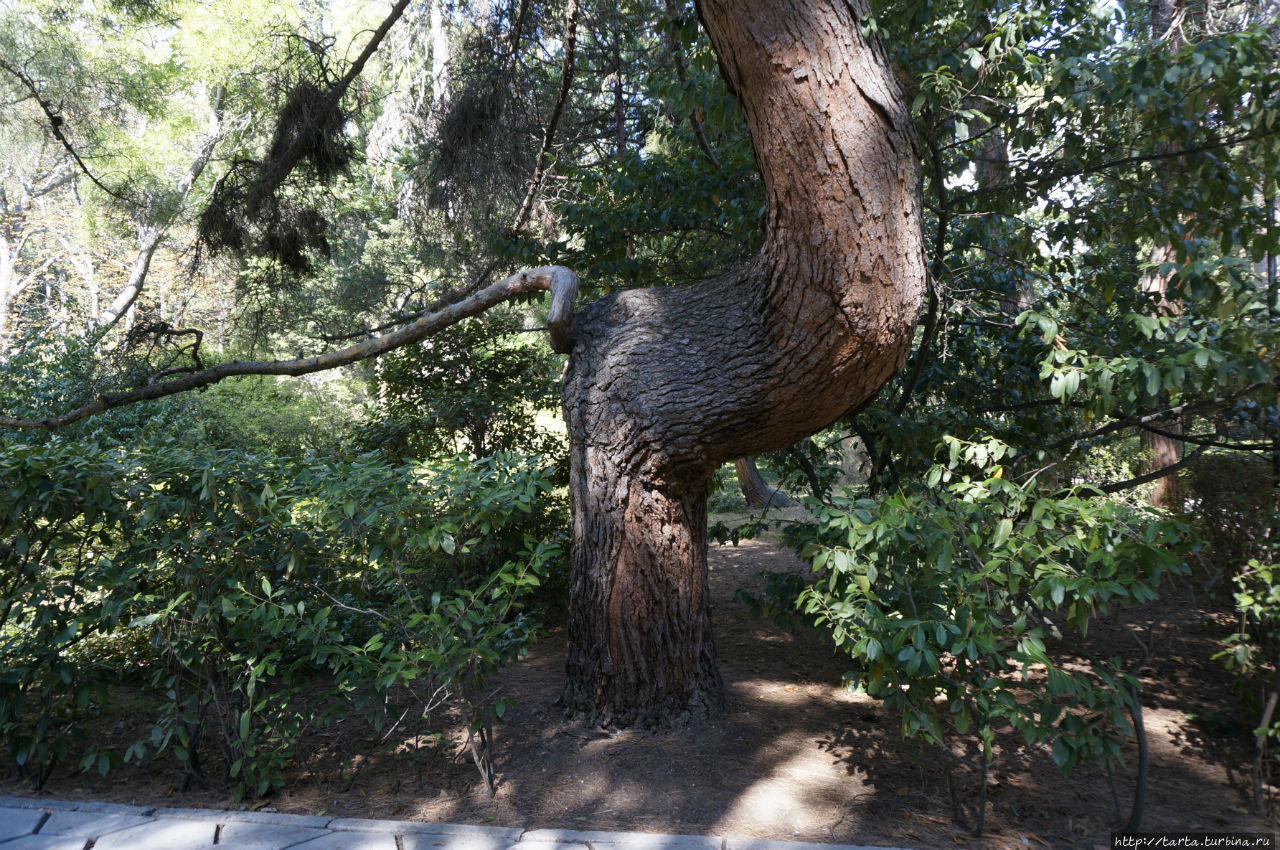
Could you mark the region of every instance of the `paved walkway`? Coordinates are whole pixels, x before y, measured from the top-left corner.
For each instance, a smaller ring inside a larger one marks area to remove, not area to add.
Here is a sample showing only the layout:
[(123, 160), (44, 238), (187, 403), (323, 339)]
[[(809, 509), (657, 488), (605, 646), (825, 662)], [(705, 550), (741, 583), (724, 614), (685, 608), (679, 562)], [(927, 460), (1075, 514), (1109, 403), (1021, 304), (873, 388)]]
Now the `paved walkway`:
[(455, 850), (820, 850), (871, 850), (847, 845), (825, 845), (701, 836), (511, 828), (306, 816), (262, 812), (146, 807), (0, 796), (0, 850), (199, 850), (212, 847), (251, 850)]

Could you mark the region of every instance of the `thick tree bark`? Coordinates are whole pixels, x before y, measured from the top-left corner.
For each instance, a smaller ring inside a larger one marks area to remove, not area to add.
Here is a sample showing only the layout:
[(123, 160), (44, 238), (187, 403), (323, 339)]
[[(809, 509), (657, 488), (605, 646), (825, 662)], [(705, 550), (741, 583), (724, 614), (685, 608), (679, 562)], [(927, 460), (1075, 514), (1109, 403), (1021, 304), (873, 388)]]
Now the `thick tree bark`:
[(903, 363), (910, 345), (926, 274), (921, 235), (918, 166), (910, 116), (881, 47), (863, 37), (858, 23), (870, 14), (866, 3), (815, 0), (706, 0), (698, 5), (727, 80), (742, 106), (766, 188), (765, 246), (748, 266), (690, 288), (618, 292), (589, 306), (574, 320), (574, 347), (561, 390), (569, 432), (574, 539), (565, 706), (569, 711), (604, 725), (668, 725), (715, 712), (724, 702), (712, 635), (706, 571), (706, 487), (710, 471), (729, 459), (788, 446), (865, 404)]

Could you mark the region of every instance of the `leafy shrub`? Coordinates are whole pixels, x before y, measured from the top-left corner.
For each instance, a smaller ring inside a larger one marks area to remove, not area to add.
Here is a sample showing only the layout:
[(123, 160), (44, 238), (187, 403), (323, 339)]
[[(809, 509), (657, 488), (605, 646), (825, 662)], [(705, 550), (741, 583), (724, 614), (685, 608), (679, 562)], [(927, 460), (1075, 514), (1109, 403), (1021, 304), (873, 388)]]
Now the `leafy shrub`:
[(0, 730), (15, 766), (40, 787), (57, 763), (66, 758), (78, 735), (77, 719), (93, 703), (105, 699), (107, 675), (91, 661), (77, 664), (70, 653), (77, 644), (96, 633), (111, 634), (128, 618), (127, 601), (137, 592), (143, 569), (116, 557), (115, 549), (134, 532), (135, 525), (120, 484), (128, 470), (120, 458), (55, 438), (42, 446), (8, 446), (0, 454), (0, 557), (3, 607), (0, 611)]
[(1218, 658), (1237, 676), (1247, 708), (1256, 719), (1255, 737), (1256, 745), (1252, 769), (1254, 806), (1261, 811), (1274, 764), (1273, 743), (1280, 740), (1280, 721), (1275, 710), (1280, 699), (1280, 573), (1275, 566), (1277, 546), (1276, 529), (1280, 527), (1273, 468), (1269, 459), (1246, 453), (1218, 453), (1193, 466), (1188, 477), (1188, 494), (1194, 506), (1194, 526), (1205, 541), (1202, 558), (1209, 571), (1208, 583), (1211, 588), (1220, 578), (1227, 578), (1238, 620), (1235, 632), (1226, 638)]
[[(1235, 588), (1234, 598), (1239, 614), (1238, 631), (1226, 639), (1224, 650), (1217, 656), (1248, 685), (1261, 680), (1262, 702), (1254, 708), (1258, 721), (1254, 731), (1256, 746), (1252, 772), (1255, 810), (1261, 811), (1264, 804), (1264, 790), (1268, 788), (1273, 759), (1272, 743), (1280, 740), (1280, 720), (1275, 713), (1280, 700), (1280, 570), (1272, 563), (1263, 563), (1254, 558), (1232, 578)], [(1246, 693), (1255, 691), (1248, 686)]]
[[(1092, 619), (1116, 606), (1150, 601), (1163, 575), (1184, 570), (1180, 556), (1188, 547), (1188, 529), (1178, 522), (1082, 492), (1040, 493), (1033, 478), (1020, 484), (1003, 477), (1010, 449), (1000, 441), (968, 442), (947, 438), (947, 459), (931, 468), (924, 489), (898, 492), (879, 501), (840, 496), (827, 505), (812, 501), (816, 522), (791, 528), (788, 535), (820, 576), (799, 598), (804, 611), (829, 628), (837, 645), (854, 657), (868, 692), (901, 714), (903, 735), (935, 745), (957, 762), (985, 772), (994, 755), (995, 734), (1002, 725), (1020, 734), (1028, 745), (1051, 745), (1054, 762), (1066, 773), (1083, 760), (1118, 761), (1120, 736), (1132, 731), (1127, 714), (1136, 697), (1137, 680), (1126, 673), (1120, 660), (1089, 658), (1070, 638), (1083, 635)], [(1049, 651), (1052, 638), (1069, 654), (1085, 655), (1088, 665), (1068, 665)]]
[[(412, 694), (411, 710), (427, 716), (449, 694), (462, 698), (478, 763), (492, 784), (489, 729), (506, 704), (489, 701), (485, 676), (522, 652), (537, 628), (526, 603), (562, 552), (559, 508), (549, 498), (547, 472), (536, 460), (507, 454), (477, 461), (457, 458), (428, 465), (389, 466), (372, 455), (343, 460), (285, 458), (225, 451), (202, 453), (174, 446), (106, 449), (56, 438), (42, 445), (0, 444), (0, 530), (6, 601), (0, 620), (0, 726), (15, 764), (38, 786), (75, 745), (79, 719), (109, 698), (105, 686), (116, 674), (73, 651), (75, 644), (125, 633), (147, 633), (155, 655), (147, 682), (163, 703), (149, 733), (122, 754), (88, 750), (81, 763), (106, 772), (116, 762), (171, 751), (193, 779), (209, 782), (207, 754), (215, 754), (237, 796), (262, 794), (279, 785), (305, 728), (360, 711), (376, 729), (386, 729), (388, 697), (395, 688)], [(319, 675), (326, 687), (306, 688)]]
[(1253, 558), (1266, 559), (1266, 552), (1276, 544), (1271, 540), (1276, 502), (1275, 480), (1269, 460), (1248, 453), (1225, 452), (1215, 454), (1192, 466), (1187, 477), (1188, 497), (1194, 502), (1194, 520), (1197, 531), (1205, 542), (1203, 557), (1216, 575), (1232, 577)]
[(549, 353), (517, 337), (520, 327), (519, 317), (509, 313), (497, 313), (449, 328), (423, 344), (395, 350), (378, 361), (373, 390), (376, 396), (374, 415), (361, 435), (365, 444), (395, 458), (448, 455), (461, 450), (479, 458), (501, 451), (548, 454), (561, 450), (564, 442), (536, 426), (535, 411), (558, 408), (557, 368)]

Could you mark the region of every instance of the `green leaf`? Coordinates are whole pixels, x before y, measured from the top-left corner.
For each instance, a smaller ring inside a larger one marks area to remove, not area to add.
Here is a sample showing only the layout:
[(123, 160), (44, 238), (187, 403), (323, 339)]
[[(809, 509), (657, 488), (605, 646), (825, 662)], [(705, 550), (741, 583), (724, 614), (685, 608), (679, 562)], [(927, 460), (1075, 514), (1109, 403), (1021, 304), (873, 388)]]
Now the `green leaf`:
[(1065, 770), (1069, 763), (1071, 758), (1071, 748), (1063, 738), (1060, 737), (1055, 740), (1052, 751), (1052, 758), (1055, 765)]
[(1009, 539), (1012, 533), (1013, 525), (1013, 520), (1010, 518), (1003, 518), (999, 522), (991, 542), (991, 549), (997, 549), (1003, 546)]

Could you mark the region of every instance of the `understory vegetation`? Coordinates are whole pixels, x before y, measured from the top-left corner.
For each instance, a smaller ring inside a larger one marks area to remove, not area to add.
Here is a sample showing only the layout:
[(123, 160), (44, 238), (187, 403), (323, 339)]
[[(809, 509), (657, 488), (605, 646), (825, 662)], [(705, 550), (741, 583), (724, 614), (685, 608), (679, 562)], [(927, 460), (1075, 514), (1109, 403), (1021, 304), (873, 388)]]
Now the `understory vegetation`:
[[(1253, 805), (1266, 810), (1280, 742), (1280, 405), (1276, 366), (1280, 343), (1280, 24), (1274, 3), (883, 0), (861, 24), (884, 39), (916, 118), (932, 280), (907, 364), (868, 407), (758, 464), (804, 509), (742, 521), (735, 480), (725, 470), (708, 486), (724, 540), (774, 531), (813, 568), (809, 577), (774, 581), (758, 609), (817, 629), (849, 660), (849, 685), (885, 702), (907, 735), (944, 755), (957, 820), (981, 834), (997, 734), (1011, 730), (1066, 772), (1085, 762), (1119, 765), (1122, 740), (1142, 738), (1142, 690), (1132, 659), (1091, 655), (1089, 625), (1164, 593), (1172, 577), (1230, 605), (1236, 625), (1220, 654), (1254, 723)], [(736, 105), (690, 3), (422, 3), (399, 13), (356, 84), (337, 87), (379, 21), (368, 11), (270, 1), (72, 4), (28, 0), (0, 5), (0, 86), (12, 107), (0, 121), (0, 415), (39, 418), (231, 360), (289, 359), (376, 337), (524, 265), (563, 263), (583, 278), (582, 301), (626, 288), (687, 284), (744, 261), (759, 245), (763, 189)], [(519, 658), (569, 594), (568, 461), (544, 303), (528, 296), (377, 360), (294, 381), (264, 375), (109, 411), (52, 432), (0, 427), (0, 729), (8, 768), (39, 790), (60, 764), (105, 775), (124, 762), (173, 757), (188, 780), (252, 799), (281, 787), (304, 731), (358, 717), (379, 744), (410, 727), (425, 739), (450, 731), (457, 711), (482, 784), (494, 788), (493, 729), (509, 708), (486, 677)], [(103, 748), (82, 733), (123, 683), (146, 695), (147, 731), (126, 749)], [(1142, 788), (1117, 828), (1140, 826)], [(133, 300), (116, 312), (109, 305), (137, 282)]]

